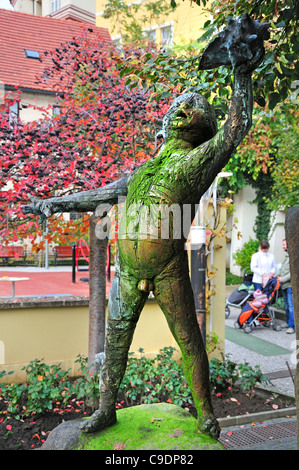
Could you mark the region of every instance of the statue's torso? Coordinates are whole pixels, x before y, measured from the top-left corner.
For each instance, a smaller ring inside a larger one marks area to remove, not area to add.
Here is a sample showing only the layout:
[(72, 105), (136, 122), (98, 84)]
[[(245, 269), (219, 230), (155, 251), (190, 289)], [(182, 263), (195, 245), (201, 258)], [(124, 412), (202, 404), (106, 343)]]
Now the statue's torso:
[[(189, 228), (183, 227), (183, 204), (186, 204), (190, 190), (184, 170), (184, 165), (189, 155), (177, 152), (170, 155), (160, 154), (154, 159), (149, 160), (136, 171), (130, 181), (125, 205), (122, 209), (119, 234), (119, 254), (122, 261), (144, 278), (152, 278), (167, 265), (176, 254), (184, 249), (185, 240), (188, 234)], [(185, 225), (191, 225), (191, 213), (188, 219)]]

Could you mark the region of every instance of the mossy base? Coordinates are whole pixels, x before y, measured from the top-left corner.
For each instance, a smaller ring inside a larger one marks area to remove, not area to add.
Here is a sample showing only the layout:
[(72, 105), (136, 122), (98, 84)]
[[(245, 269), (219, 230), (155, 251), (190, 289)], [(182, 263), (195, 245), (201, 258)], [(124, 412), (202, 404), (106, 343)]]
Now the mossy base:
[(190, 413), (175, 405), (162, 403), (151, 405), (143, 405), (117, 410), (117, 423), (101, 432), (90, 434), (80, 432), (79, 427), (82, 420), (76, 420), (72, 422), (65, 422), (54, 429), (41, 449), (46, 450), (149, 450), (224, 450), (223, 446), (217, 440), (196, 431), (196, 420)]

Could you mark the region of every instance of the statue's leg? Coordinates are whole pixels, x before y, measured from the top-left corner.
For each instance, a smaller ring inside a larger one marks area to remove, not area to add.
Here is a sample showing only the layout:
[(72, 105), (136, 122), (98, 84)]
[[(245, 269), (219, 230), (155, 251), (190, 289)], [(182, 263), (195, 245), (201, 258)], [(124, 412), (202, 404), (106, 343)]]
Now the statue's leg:
[(108, 306), (106, 335), (105, 344), (105, 359), (101, 373), (100, 384), (100, 398), (99, 407), (91, 417), (81, 425), (81, 430), (85, 432), (95, 432), (110, 426), (116, 422), (116, 415), (115, 404), (117, 399), (118, 391), (126, 369), (129, 349), (132, 341), (135, 328), (148, 294), (140, 291), (137, 287), (138, 280), (133, 277), (132, 275), (122, 271), (120, 276), (117, 269), (112, 282)]
[(197, 421), (198, 429), (217, 438), (220, 430), (218, 423), (213, 414), (209, 384), (209, 365), (204, 343), (200, 331), (196, 316), (193, 292), (189, 276), (186, 252), (173, 260), (162, 273), (155, 278), (154, 283), (154, 293), (158, 303), (166, 317), (169, 326), (181, 350), (184, 371), (198, 414)]

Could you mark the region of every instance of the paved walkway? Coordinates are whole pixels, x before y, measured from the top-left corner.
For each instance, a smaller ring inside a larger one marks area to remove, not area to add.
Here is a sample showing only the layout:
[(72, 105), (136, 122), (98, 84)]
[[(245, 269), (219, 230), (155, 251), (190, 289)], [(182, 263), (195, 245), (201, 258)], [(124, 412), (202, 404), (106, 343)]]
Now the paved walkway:
[[(89, 283), (80, 280), (83, 279), (88, 279), (89, 275), (88, 270), (88, 266), (84, 266), (80, 267), (80, 271), (76, 271), (76, 283), (72, 282), (72, 266), (64, 266), (50, 267), (49, 269), (32, 267), (0, 267), (0, 278), (5, 277), (24, 277), (29, 278), (29, 281), (19, 281), (15, 282), (15, 296), (51, 296), (72, 295), (89, 297)], [(8, 297), (12, 295), (12, 282), (2, 282), (0, 284), (0, 300), (3, 300), (3, 297)], [(107, 281), (107, 294), (111, 286)], [(111, 278), (112, 280), (114, 270), (111, 270)]]
[[(295, 373), (295, 357), (296, 339), (295, 334), (286, 334), (287, 325), (283, 319), (278, 320), (282, 327), (282, 331), (276, 331), (271, 328), (259, 327), (254, 328), (250, 334), (246, 334), (243, 330), (235, 330), (234, 324), (240, 313), (240, 308), (230, 307), (231, 313), (225, 321), (226, 329), (225, 354), (229, 356), (230, 360), (240, 363), (246, 362), (253, 366), (260, 365), (264, 375), (270, 379), (273, 385), (263, 386), (269, 390), (295, 397), (295, 392), (292, 377)], [(256, 419), (252, 422), (223, 428), (221, 435), (221, 440), (228, 450), (298, 450), (297, 441), (297, 421), (296, 416), (275, 417), (274, 412), (274, 419)], [(231, 293), (232, 287), (227, 289), (227, 297)]]

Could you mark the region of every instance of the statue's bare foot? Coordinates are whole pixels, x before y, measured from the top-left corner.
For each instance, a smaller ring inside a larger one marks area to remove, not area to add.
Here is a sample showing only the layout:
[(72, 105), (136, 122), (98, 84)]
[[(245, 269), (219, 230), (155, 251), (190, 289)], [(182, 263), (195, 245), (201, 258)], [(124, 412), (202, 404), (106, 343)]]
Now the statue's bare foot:
[(80, 425), (80, 431), (87, 433), (91, 433), (99, 431), (104, 429), (116, 423), (116, 413), (115, 409), (111, 410), (105, 410), (97, 409), (91, 417)]
[(220, 434), (220, 427), (218, 422), (216, 418), (212, 415), (206, 415), (201, 421), (201, 423), (198, 423), (198, 427), (199, 431), (205, 434), (207, 434), (216, 439), (218, 439), (218, 438)]

